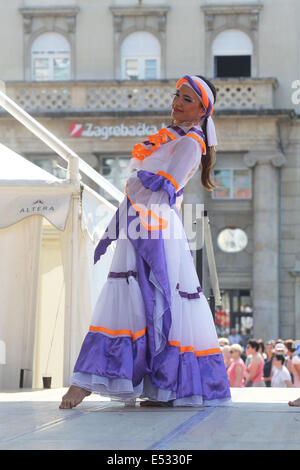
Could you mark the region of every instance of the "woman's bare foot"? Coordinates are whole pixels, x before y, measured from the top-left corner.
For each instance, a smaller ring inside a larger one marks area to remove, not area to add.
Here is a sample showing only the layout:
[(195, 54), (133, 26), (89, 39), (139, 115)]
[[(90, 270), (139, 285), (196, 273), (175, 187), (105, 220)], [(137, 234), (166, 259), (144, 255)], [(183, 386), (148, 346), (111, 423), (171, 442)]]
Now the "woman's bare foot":
[(293, 406), (300, 407), (300, 398), (297, 399), (293, 401), (290, 401), (288, 402), (289, 406)]
[(62, 401), (59, 407), (61, 409), (70, 409), (78, 405), (87, 396), (91, 394), (92, 393), (78, 386), (72, 385), (71, 385), (67, 393), (62, 397)]

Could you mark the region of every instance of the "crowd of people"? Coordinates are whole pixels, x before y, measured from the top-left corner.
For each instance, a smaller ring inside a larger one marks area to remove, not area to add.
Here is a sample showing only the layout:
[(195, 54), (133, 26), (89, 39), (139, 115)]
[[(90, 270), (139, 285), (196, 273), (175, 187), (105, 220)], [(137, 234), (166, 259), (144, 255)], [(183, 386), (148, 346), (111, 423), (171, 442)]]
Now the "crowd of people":
[(300, 345), (296, 345), (294, 340), (290, 339), (286, 340), (278, 339), (265, 342), (260, 339), (250, 338), (246, 340), (234, 330), (231, 330), (231, 334), (227, 337), (219, 338), (219, 342), (222, 352), (228, 376), (230, 387), (291, 387), (300, 388)]

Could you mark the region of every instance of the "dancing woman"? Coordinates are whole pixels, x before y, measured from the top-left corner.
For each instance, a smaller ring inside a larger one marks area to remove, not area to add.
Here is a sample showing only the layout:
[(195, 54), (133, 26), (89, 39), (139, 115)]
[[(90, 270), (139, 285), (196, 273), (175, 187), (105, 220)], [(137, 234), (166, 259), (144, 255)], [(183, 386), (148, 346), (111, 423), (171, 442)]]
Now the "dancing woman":
[(134, 147), (130, 164), (133, 171), (126, 183), (126, 195), (96, 248), (94, 262), (98, 262), (111, 242), (116, 240), (116, 246), (108, 277), (96, 304), (88, 332), (84, 340), (70, 380), (71, 385), (59, 408), (73, 408), (92, 392), (126, 401), (135, 398), (142, 398), (141, 406), (189, 406), (216, 405), (230, 402), (230, 388), (210, 308), (200, 285), (179, 211), (183, 189), (201, 165), (201, 180), (204, 187), (211, 191), (214, 187), (209, 173), (216, 161), (214, 147), (217, 143), (212, 114), (216, 95), (213, 85), (203, 77), (186, 75), (177, 82), (175, 95), (172, 104), (173, 123)]

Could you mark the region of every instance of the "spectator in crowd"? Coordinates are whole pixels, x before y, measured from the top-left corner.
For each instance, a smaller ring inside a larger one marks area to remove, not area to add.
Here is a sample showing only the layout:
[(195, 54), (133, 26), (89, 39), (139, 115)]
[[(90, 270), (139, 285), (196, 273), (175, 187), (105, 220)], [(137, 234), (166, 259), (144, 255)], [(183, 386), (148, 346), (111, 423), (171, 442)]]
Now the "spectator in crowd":
[(265, 362), (266, 358), (265, 349), (265, 347), (264, 343), (262, 339), (260, 339), (258, 340), (259, 346), (259, 350), (258, 350), (259, 352), (262, 356)]
[(231, 360), (228, 367), (227, 372), (229, 380), (230, 387), (243, 387), (244, 374), (246, 367), (243, 360), (241, 359), (242, 349), (241, 344), (232, 344), (229, 351), (231, 356)]
[(249, 341), (249, 338), (245, 347), (245, 358), (243, 358), (244, 362), (246, 366), (246, 368), (250, 365), (252, 358), (252, 353), (251, 355), (249, 346), (247, 349), (247, 345)]
[(287, 350), (283, 342), (277, 342), (275, 343), (274, 352), (276, 354), (280, 354), (284, 356), (285, 357), (287, 353)]
[(231, 329), (231, 333), (228, 337), (228, 339), (230, 342), (230, 344), (237, 344), (235, 343), (241, 344), (242, 342), (242, 336), (238, 333), (237, 332), (235, 328)]
[(273, 367), (271, 383), (271, 387), (292, 387), (291, 375), (290, 374), (287, 368), (284, 364), (285, 360), (285, 356), (282, 354), (275, 354), (275, 356), (273, 360)]
[(223, 337), (221, 338), (219, 338), (219, 343), (220, 347), (222, 347), (226, 345), (230, 345), (230, 343), (228, 339)]
[(225, 365), (226, 371), (228, 370), (231, 361), (230, 346), (228, 345), (224, 345), (226, 346), (221, 347), (221, 349)]
[(242, 332), (242, 345), (244, 349), (245, 349), (249, 339), (251, 339), (252, 335), (251, 334), (251, 330), (249, 329), (243, 329)]
[(271, 340), (266, 342), (265, 347), (266, 357), (264, 367), (264, 380), (267, 387), (271, 387), (271, 374), (274, 355), (275, 340)]
[(300, 387), (300, 358), (296, 349), (295, 343), (291, 338), (290, 340), (286, 340), (284, 344), (285, 344), (287, 351), (286, 366), (291, 375), (293, 386), (293, 387), (297, 388)]
[(299, 344), (296, 348), (295, 352), (293, 354), (292, 362), (293, 366), (294, 376), (294, 387), (296, 388), (300, 388), (300, 346)]
[(248, 341), (246, 348), (247, 356), (251, 355), (250, 365), (246, 366), (245, 375), (245, 386), (248, 387), (252, 386), (255, 387), (265, 387), (265, 383), (263, 377), (264, 360), (262, 356), (259, 352), (259, 344), (256, 339), (252, 339)]
[(285, 359), (285, 365), (289, 372), (291, 376), (292, 384), (294, 383), (294, 378), (292, 368), (292, 360), (293, 352), (294, 354), (296, 347), (295, 349), (294, 343), (292, 339), (289, 339), (284, 341), (284, 344), (286, 348), (287, 353)]

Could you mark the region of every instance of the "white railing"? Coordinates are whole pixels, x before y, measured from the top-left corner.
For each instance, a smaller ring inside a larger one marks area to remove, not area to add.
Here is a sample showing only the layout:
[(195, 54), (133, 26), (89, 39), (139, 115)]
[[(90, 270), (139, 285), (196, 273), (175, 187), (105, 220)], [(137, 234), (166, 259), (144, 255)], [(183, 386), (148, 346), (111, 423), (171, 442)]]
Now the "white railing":
[(41, 140), (50, 148), (68, 163), (68, 179), (75, 184), (79, 184), (80, 178), (79, 171), (80, 171), (90, 178), (101, 188), (108, 192), (111, 197), (119, 202), (123, 201), (124, 195), (117, 188), (90, 166), (62, 141), (36, 120), (26, 111), (6, 94), (5, 85), (0, 81), (0, 106), (21, 123), (31, 132)]
[[(6, 94), (25, 110), (31, 112), (103, 111), (160, 111), (169, 110), (175, 88), (176, 80), (132, 81), (121, 81), (112, 80), (108, 81), (79, 81), (57, 82), (6, 82)], [(217, 100), (215, 109), (272, 109), (274, 105), (274, 92), (277, 86), (277, 80), (273, 78), (264, 78), (260, 79), (252, 78), (216, 79), (212, 80), (217, 90)]]

